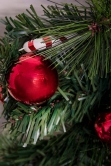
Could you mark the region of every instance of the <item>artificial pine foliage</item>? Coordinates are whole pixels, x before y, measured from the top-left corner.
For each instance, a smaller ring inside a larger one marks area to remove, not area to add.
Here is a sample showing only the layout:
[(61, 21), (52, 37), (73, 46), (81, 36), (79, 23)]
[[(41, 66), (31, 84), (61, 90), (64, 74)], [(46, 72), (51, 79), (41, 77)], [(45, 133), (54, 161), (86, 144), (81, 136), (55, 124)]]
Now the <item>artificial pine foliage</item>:
[[(53, 3), (46, 8), (43, 5), (44, 17), (40, 18), (31, 4), (30, 10), (27, 10), (27, 14), (20, 14), (14, 19), (5, 17), (5, 20), (1, 20), (6, 26), (6, 31), (4, 36), (0, 41), (0, 84), (3, 90), (2, 91), (4, 98), (4, 109), (3, 114), (7, 121), (5, 125), (5, 134), (0, 139), (0, 165), (7, 166), (87, 166), (109, 166), (111, 163), (110, 154), (111, 156), (111, 145), (99, 139), (94, 128), (95, 120), (99, 113), (107, 111), (111, 111), (111, 45), (111, 0), (86, 0), (87, 7), (81, 4), (81, 6), (76, 6), (73, 4), (61, 4)], [(14, 99), (8, 92), (8, 84), (7, 80), (12, 66), (17, 63), (18, 58), (26, 52), (22, 48), (24, 43), (34, 39), (46, 37), (46, 36), (50, 36), (57, 40), (63, 37), (69, 36), (71, 37), (55, 46), (33, 51), (37, 55), (44, 55), (46, 59), (50, 59), (53, 63), (58, 72), (59, 78), (59, 85), (57, 91), (51, 98), (41, 105), (28, 105)]]

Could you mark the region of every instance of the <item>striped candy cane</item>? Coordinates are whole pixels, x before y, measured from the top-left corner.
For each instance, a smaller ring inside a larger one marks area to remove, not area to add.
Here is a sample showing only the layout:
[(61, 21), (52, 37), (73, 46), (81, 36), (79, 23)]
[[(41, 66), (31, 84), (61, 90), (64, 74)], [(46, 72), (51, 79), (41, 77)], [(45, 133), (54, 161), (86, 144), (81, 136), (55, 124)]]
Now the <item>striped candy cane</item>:
[(75, 36), (74, 34), (72, 35), (73, 34), (66, 36), (65, 36), (58, 39), (55, 39), (51, 36), (49, 36), (41, 38), (36, 39), (29, 41), (28, 40), (25, 44), (24, 42), (23, 48), (19, 49), (19, 51), (22, 51), (23, 50), (27, 52), (31, 52), (37, 50), (37, 51), (41, 51), (47, 48), (55, 47), (56, 46), (62, 43)]

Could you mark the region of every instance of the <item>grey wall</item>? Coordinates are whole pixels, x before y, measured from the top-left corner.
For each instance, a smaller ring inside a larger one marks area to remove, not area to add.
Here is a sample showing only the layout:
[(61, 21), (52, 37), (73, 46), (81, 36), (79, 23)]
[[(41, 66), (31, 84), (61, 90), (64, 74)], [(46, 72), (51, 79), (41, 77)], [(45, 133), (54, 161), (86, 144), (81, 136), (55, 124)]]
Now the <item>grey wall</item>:
[[(0, 20), (2, 17), (2, 19), (6, 16), (11, 17), (9, 16), (13, 17), (18, 14), (23, 13), (21, 12), (25, 12), (26, 9), (29, 9), (31, 3), (33, 5), (36, 10), (38, 14), (38, 15), (42, 15), (43, 14), (41, 6), (41, 4), (45, 6), (50, 5), (48, 4), (53, 4), (46, 0), (0, 0)], [(58, 3), (73, 3), (77, 5), (79, 5), (79, 3), (78, 3), (74, 0), (52, 0), (54, 3), (54, 1)], [(0, 36), (4, 34), (3, 33), (5, 28), (5, 26), (0, 23)], [(81, 3), (84, 4), (85, 2), (85, 0), (77, 0)]]

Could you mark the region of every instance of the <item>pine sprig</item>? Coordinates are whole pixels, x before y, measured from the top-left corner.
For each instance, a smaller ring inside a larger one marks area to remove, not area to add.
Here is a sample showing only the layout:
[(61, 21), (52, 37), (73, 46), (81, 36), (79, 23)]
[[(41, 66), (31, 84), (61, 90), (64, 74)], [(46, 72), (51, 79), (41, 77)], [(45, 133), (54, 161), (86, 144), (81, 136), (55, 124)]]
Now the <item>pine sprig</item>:
[[(53, 133), (58, 132), (62, 133), (67, 131), (67, 125), (71, 125), (73, 123), (78, 123), (82, 122), (85, 116), (87, 116), (91, 118), (91, 113), (93, 109), (93, 106), (99, 102), (100, 101), (103, 94), (108, 88), (110, 86), (108, 82), (109, 78), (103, 80), (103, 84), (100, 84), (101, 79), (100, 78), (93, 80), (93, 82), (89, 80), (87, 73), (84, 68), (83, 65), (80, 71), (73, 71), (73, 75), (66, 77), (62, 74), (61, 76), (60, 74), (60, 87), (53, 97), (47, 102), (42, 105), (42, 107), (36, 106), (35, 105), (31, 106), (26, 105), (18, 102), (13, 99), (9, 96), (9, 101), (4, 104), (5, 108), (4, 113), (7, 118), (8, 116), (8, 121), (7, 126), (10, 131), (12, 138), (19, 137), (20, 141), (23, 145), (24, 147), (28, 145), (29, 143), (36, 144), (39, 139), (44, 139), (45, 136), (49, 136), (55, 134)], [(11, 123), (11, 127), (9, 129), (9, 123)], [(106, 83), (105, 87), (104, 85), (104, 80)], [(103, 89), (104, 86), (104, 91)]]
[[(18, 166), (23, 165), (25, 166), (30, 163), (30, 164), (39, 166), (42, 165), (50, 166), (51, 165), (61, 165), (59, 166), (69, 165), (74, 166), (72, 165), (82, 164), (83, 166), (92, 164), (90, 165), (95, 166), (98, 160), (98, 166), (104, 165), (105, 161), (105, 164), (109, 164), (110, 160), (109, 155), (110, 157), (110, 153), (107, 146), (101, 143), (93, 134), (93, 131), (92, 133), (88, 132), (88, 127), (77, 124), (79, 125), (73, 125), (71, 129), (66, 133), (68, 134), (59, 135), (55, 137), (53, 137), (49, 140), (44, 140), (40, 142), (37, 143), (37, 145), (30, 145), (25, 148), (20, 146), (17, 142), (9, 142), (7, 138), (3, 139), (1, 139), (0, 144), (0, 149), (2, 160), (1, 164), (3, 163), (4, 165), (8, 164), (10, 166), (14, 165)], [(5, 142), (6, 147), (3, 146), (4, 142)], [(106, 153), (108, 157), (108, 160), (106, 159)], [(95, 151), (97, 152), (99, 153), (95, 153)]]
[[(93, 125), (95, 117), (100, 110), (102, 109), (104, 96), (109, 98), (109, 93), (111, 85), (110, 75), (111, 69), (111, 54), (110, 56), (111, 48), (110, 49), (111, 41), (111, 22), (110, 18), (111, 14), (111, 9), (110, 0), (88, 0), (89, 7), (83, 7), (85, 6), (78, 7), (72, 4), (64, 4), (60, 5), (55, 2), (55, 6), (48, 6), (47, 8), (43, 7), (45, 17), (43, 18), (38, 17), (35, 10), (31, 4), (31, 11), (27, 10), (27, 14), (20, 14), (14, 19), (6, 17), (2, 22), (6, 24), (6, 30), (5, 37), (0, 40), (0, 77), (0, 83), (3, 87), (4, 97), (9, 99), (4, 101), (4, 111), (3, 113), (7, 119), (7, 123), (6, 124), (10, 139), (9, 140), (1, 138), (0, 145), (1, 165), (15, 165), (19, 166), (24, 165), (26, 166), (30, 164), (35, 165), (43, 165), (47, 166), (54, 165), (58, 165), (63, 166), (68, 165), (72, 166), (80, 165), (84, 166), (88, 165), (95, 166), (106, 166), (110, 164), (110, 148), (96, 138)], [(56, 41), (61, 37), (70, 35), (72, 37), (58, 46), (41, 51), (36, 50), (34, 53), (43, 55), (52, 60), (59, 73), (59, 86), (57, 92), (45, 103), (41, 106), (34, 105), (30, 106), (24, 104), (16, 101), (9, 95), (7, 87), (7, 76), (10, 72), (10, 68), (24, 52), (20, 52), (18, 51), (26, 41), (47, 36), (52, 36)], [(104, 109), (108, 105), (105, 98)], [(53, 137), (55, 133), (57, 136)], [(16, 140), (14, 144), (11, 144)]]
[[(18, 15), (15, 19), (10, 18), (10, 21), (6, 16), (6, 21), (5, 21), (7, 33), (11, 38), (21, 37), (25, 37), (25, 40), (30, 40), (30, 34), (32, 38), (37, 38), (49, 35), (54, 37), (56, 40), (60, 37), (75, 34), (76, 32), (77, 38), (73, 37), (73, 40), (66, 41), (67, 48), (70, 50), (70, 43), (72, 42), (73, 51), (69, 52), (66, 67), (70, 64), (73, 69), (80, 66), (83, 61), (85, 66), (89, 71), (89, 76), (92, 80), (98, 73), (101, 77), (105, 77), (110, 71), (111, 66), (110, 61), (111, 63), (110, 52), (109, 47), (111, 39), (110, 26), (110, 8), (109, 1), (105, 1), (100, 0), (97, 2), (94, 0), (87, 2), (90, 4), (89, 7), (79, 7), (72, 5), (64, 4), (61, 6), (56, 5), (54, 6), (48, 6), (47, 8), (43, 7), (46, 18), (40, 19), (36, 13), (36, 12), (31, 4), (31, 13), (28, 9), (27, 11), (29, 15), (25, 14)], [(51, 55), (55, 58), (58, 54), (58, 50), (61, 45), (60, 45), (53, 49), (49, 49)], [(47, 55), (47, 50), (42, 53)], [(108, 4), (108, 11), (105, 9)], [(85, 39), (78, 39), (79, 36)], [(87, 65), (87, 58), (90, 61)], [(64, 53), (67, 49), (63, 49)], [(107, 52), (104, 57), (104, 52)], [(55, 49), (54, 54), (52, 51)], [(103, 41), (102, 38), (106, 39)], [(66, 59), (66, 56), (63, 57)], [(103, 46), (103, 42), (105, 46)], [(102, 47), (102, 49), (99, 48)]]
[[(71, 71), (68, 77), (67, 74), (68, 70), (70, 70), (70, 64), (66, 64), (67, 58), (62, 60), (60, 55), (55, 59), (58, 60), (59, 58), (60, 68), (58, 66), (58, 71), (61, 71), (61, 67), (67, 69), (65, 73), (59, 73), (59, 86), (58, 90), (53, 97), (40, 108), (35, 105), (31, 107), (21, 103), (19, 103), (13, 99), (8, 93), (7, 84), (7, 77), (3, 78), (2, 84), (5, 92), (4, 96), (8, 96), (8, 103), (7, 100), (4, 104), (4, 114), (8, 120), (7, 125), (6, 125), (9, 129), (12, 137), (14, 139), (19, 137), (20, 141), (25, 148), (29, 143), (36, 144), (38, 140), (44, 139), (45, 136), (49, 136), (54, 134), (54, 132), (67, 132), (67, 124), (70, 125), (73, 123), (81, 123), (85, 116), (91, 117), (90, 111), (92, 111), (94, 105), (100, 101), (103, 94), (108, 88), (110, 86), (108, 82), (109, 81), (109, 77), (105, 80), (107, 86), (101, 85), (100, 89), (100, 83), (101, 79), (98, 77), (94, 77), (96, 79), (90, 80), (88, 76), (88, 71), (82, 63), (81, 68), (75, 70), (72, 65)], [(2, 55), (3, 53), (6, 57), (6, 61), (3, 63), (2, 70), (5, 76), (7, 76), (10, 71), (10, 66), (17, 60), (20, 55), (17, 50), (18, 46), (17, 41), (16, 46), (11, 43), (11, 45), (7, 43), (7, 47), (1, 46), (3, 49)], [(74, 38), (81, 38), (81, 42), (84, 39), (83, 36), (78, 36)], [(58, 46), (53, 49), (53, 53), (58, 50), (54, 51), (54, 49), (62, 50)], [(64, 43), (64, 48), (70, 51), (67, 47), (66, 43)], [(47, 53), (50, 49), (45, 51), (45, 56)], [(54, 58), (52, 55), (51, 59), (53, 60)], [(68, 69), (64, 67), (67, 65)], [(104, 86), (104, 90), (102, 90), (103, 88)], [(11, 126), (9, 127), (9, 123)], [(73, 38), (71, 40), (75, 39)], [(71, 44), (72, 47), (72, 41)], [(68, 57), (68, 51), (67, 54)]]

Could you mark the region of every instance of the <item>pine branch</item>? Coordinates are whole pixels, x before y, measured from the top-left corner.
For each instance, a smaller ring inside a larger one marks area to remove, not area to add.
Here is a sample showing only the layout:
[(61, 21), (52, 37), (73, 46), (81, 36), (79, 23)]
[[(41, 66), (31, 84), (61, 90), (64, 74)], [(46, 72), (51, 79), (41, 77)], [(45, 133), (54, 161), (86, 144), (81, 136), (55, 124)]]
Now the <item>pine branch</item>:
[[(100, 0), (97, 2), (94, 0), (89, 1), (90, 6), (85, 8), (84, 6), (80, 7), (77, 7), (73, 5), (64, 4), (60, 7), (57, 5), (53, 6), (49, 6), (46, 8), (43, 7), (46, 18), (41, 21), (41, 20), (36, 13), (32, 5), (30, 6), (31, 12), (28, 9), (27, 11), (29, 15), (25, 14), (18, 15), (16, 20), (11, 18), (10, 17), (10, 21), (7, 17), (5, 22), (7, 31), (8, 31), (7, 36), (10, 36), (12, 38), (20, 38), (19, 42), (24, 40), (22, 38), (26, 41), (33, 38), (37, 38), (49, 35), (57, 39), (61, 37), (73, 34), (78, 35), (76, 39), (74, 35), (72, 39), (65, 42), (66, 46), (63, 50), (65, 53), (67, 49), (70, 50), (73, 46), (73, 50), (63, 58), (65, 59), (67, 58), (66, 62), (67, 62), (66, 66), (72, 65), (70, 67), (74, 69), (80, 66), (83, 61), (85, 66), (89, 71), (89, 76), (92, 80), (98, 73), (101, 77), (105, 77), (110, 71), (111, 66), (109, 45), (111, 40), (110, 25), (110, 4), (107, 13), (106, 7), (109, 3), (109, 1), (105, 1)], [(57, 50), (61, 48), (61, 45), (51, 49), (42, 52), (47, 56), (47, 52), (50, 51), (50, 55), (51, 55), (55, 58), (58, 54)], [(87, 59), (91, 62), (87, 64)], [(105, 46), (102, 45), (103, 41)], [(53, 49), (54, 51), (55, 54), (53, 54)], [(107, 54), (102, 57), (105, 53)], [(72, 45), (69, 44), (72, 42)], [(102, 49), (98, 48), (102, 47)], [(101, 39), (104, 38), (105, 40)], [(77, 38), (80, 37), (80, 39)], [(22, 45), (23, 41), (21, 44)], [(63, 46), (64, 48), (64, 43)], [(49, 59), (49, 54), (48, 57)]]
[[(104, 165), (104, 162), (108, 164), (110, 160), (105, 159), (106, 155), (110, 156), (110, 152), (106, 150), (104, 150), (108, 148), (100, 142), (97, 138), (93, 136), (93, 133), (88, 133), (88, 129), (86, 129), (86, 125), (84, 128), (83, 126), (78, 124), (79, 125), (75, 125), (65, 134), (54, 137), (53, 137), (49, 140), (44, 140), (40, 142), (39, 142), (35, 145), (29, 145), (29, 146), (25, 148), (21, 147), (18, 143), (10, 142), (5, 138), (0, 141), (0, 150), (2, 158), (2, 162), (0, 162), (0, 164), (2, 163), (4, 164), (20, 166), (22, 164), (25, 166), (29, 163), (33, 165), (44, 165), (48, 166), (53, 164), (54, 165), (61, 165), (59, 166), (67, 165), (71, 165), (81, 164), (85, 166), (86, 165), (92, 164), (92, 166), (95, 166), (96, 163), (99, 166)], [(5, 141), (5, 143), (6, 147), (2, 146)], [(97, 153), (95, 153), (95, 149)], [(95, 144), (92, 143), (96, 142), (95, 143)]]
[[(99, 88), (101, 79), (99, 77), (92, 80), (88, 79), (88, 70), (86, 70), (84, 65), (82, 64), (81, 68), (75, 70), (72, 65), (71, 71), (69, 76), (67, 76), (67, 73), (70, 68), (70, 64), (67, 65), (66, 62), (70, 53), (71, 52), (67, 53), (67, 59), (61, 59), (62, 57), (61, 55), (55, 58), (59, 59), (60, 68), (58, 66), (58, 72), (66, 66), (68, 67), (65, 73), (59, 73), (59, 88), (53, 97), (40, 108), (35, 105), (31, 107), (21, 103), (19, 103), (10, 97), (8, 93), (7, 84), (7, 77), (4, 77), (2, 83), (4, 91), (4, 96), (8, 96), (8, 102), (4, 102), (4, 114), (8, 119), (7, 126), (12, 125), (9, 129), (11, 132), (12, 138), (16, 137), (17, 139), (19, 136), (21, 142), (26, 146), (30, 143), (36, 144), (39, 139), (42, 140), (44, 136), (48, 136), (53, 135), (54, 132), (67, 132), (67, 124), (71, 124), (75, 122), (78, 123), (82, 122), (84, 116), (90, 116), (90, 111), (92, 111), (95, 104), (99, 102), (105, 90), (107, 90), (109, 86), (108, 83), (109, 78), (105, 79), (105, 82), (107, 82), (107, 85), (103, 91)], [(7, 43), (7, 47), (1, 46), (3, 53), (6, 58), (4, 64), (3, 62), (2, 70), (5, 76), (10, 72), (10, 66), (17, 60), (20, 55), (18, 52), (18, 40), (17, 43), (13, 45), (13, 42), (11, 45)], [(50, 56), (50, 49), (45, 51), (46, 56), (48, 51)], [(64, 43), (64, 48), (68, 50), (66, 43)], [(54, 49), (56, 49), (60, 46), (56, 46), (58, 47), (52, 48), (54, 54)], [(80, 35), (79, 38), (82, 38), (81, 41), (84, 39)], [(54, 57), (50, 57), (53, 59), (55, 60)], [(78, 36), (74, 39), (78, 38)], [(70, 40), (74, 40), (73, 38)], [(71, 44), (72, 47), (72, 41)]]
[[(60, 87), (53, 97), (41, 107), (35, 105), (31, 106), (30, 106), (20, 103), (9, 97), (9, 99), (8, 104), (6, 101), (4, 113), (8, 118), (9, 116), (7, 125), (8, 127), (10, 122), (12, 126), (8, 129), (11, 131), (12, 138), (19, 137), (20, 141), (21, 142), (22, 142), (24, 147), (28, 145), (30, 143), (36, 144), (39, 139), (44, 139), (45, 136), (49, 136), (54, 134), (56, 132), (62, 132), (62, 133), (67, 131), (67, 124), (71, 125), (73, 123), (78, 123), (82, 122), (84, 117), (86, 116), (90, 116), (90, 112), (93, 111), (93, 106), (99, 102), (100, 101), (103, 94), (108, 88), (109, 87), (108, 82), (109, 78), (108, 78), (104, 80), (106, 83), (106, 87), (104, 87), (104, 83), (101, 89), (99, 89), (101, 79), (100, 78), (93, 80), (93, 82), (89, 80), (86, 72), (83, 66), (81, 71), (74, 71), (72, 75), (68, 77), (64, 75), (60, 75)], [(106, 89), (103, 90), (103, 87)]]
[[(72, 4), (68, 5), (68, 4), (49, 6), (46, 8), (43, 7), (45, 18), (39, 18), (32, 5), (31, 7), (31, 11), (27, 10), (28, 14), (21, 14), (16, 17), (16, 19), (8, 18), (4, 21), (2, 20), (6, 25), (6, 36), (0, 40), (0, 77), (0, 83), (3, 87), (4, 97), (8, 97), (8, 100), (4, 101), (4, 111), (3, 113), (7, 119), (6, 125), (10, 131), (9, 140), (1, 138), (0, 144), (1, 162), (2, 165), (15, 165), (19, 166), (32, 164), (49, 166), (52, 165), (58, 165), (62, 166), (69, 165), (80, 165), (84, 166), (89, 165), (95, 166), (96, 165), (100, 166), (109, 165), (110, 161), (110, 148), (96, 138), (93, 127), (94, 119), (98, 112), (110, 104), (111, 100), (109, 99), (111, 86), (110, 74), (111, 70), (111, 59), (110, 55), (111, 35), (110, 30), (111, 22), (110, 18), (111, 14), (111, 6), (109, 0), (103, 1), (105, 0), (88, 0), (89, 7), (83, 7), (85, 6), (78, 7)], [(26, 41), (37, 38), (43, 37), (48, 35), (53, 37), (55, 41), (62, 37), (71, 35), (71, 38), (60, 44), (42, 51), (35, 51), (34, 54), (41, 54), (52, 60), (59, 73), (59, 86), (57, 92), (45, 103), (40, 107), (36, 105), (29, 106), (16, 101), (9, 95), (7, 87), (7, 76), (10, 72), (10, 68), (24, 52), (20, 52), (18, 51)], [(53, 137), (55, 133), (60, 135)], [(109, 159), (105, 159), (107, 155)], [(108, 97), (106, 102), (106, 96)]]

